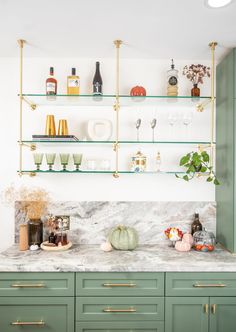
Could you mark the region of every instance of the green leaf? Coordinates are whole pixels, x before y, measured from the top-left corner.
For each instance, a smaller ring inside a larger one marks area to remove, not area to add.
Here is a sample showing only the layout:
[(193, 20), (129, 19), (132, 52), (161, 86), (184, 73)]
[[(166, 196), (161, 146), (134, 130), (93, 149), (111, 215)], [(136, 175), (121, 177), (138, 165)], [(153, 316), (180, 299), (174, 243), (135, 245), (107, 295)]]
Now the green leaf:
[(192, 165), (191, 165), (188, 170), (193, 173), (195, 173), (195, 171), (196, 171), (194, 166)]
[(175, 177), (178, 178), (180, 178), (178, 174), (175, 173)]
[(214, 180), (214, 184), (216, 185), (220, 185), (220, 183), (216, 177)]
[(202, 166), (200, 170), (200, 172), (205, 173), (207, 171), (207, 167), (203, 166)]
[(183, 156), (180, 160), (180, 166), (182, 166), (189, 162), (190, 156), (186, 155), (187, 156)]
[(183, 178), (185, 181), (189, 181), (189, 177), (186, 175), (184, 175)]
[(204, 150), (201, 154), (203, 161), (208, 163), (210, 159), (208, 153), (205, 151)]
[(213, 178), (212, 177), (208, 177), (207, 180), (207, 182), (212, 182), (213, 180)]

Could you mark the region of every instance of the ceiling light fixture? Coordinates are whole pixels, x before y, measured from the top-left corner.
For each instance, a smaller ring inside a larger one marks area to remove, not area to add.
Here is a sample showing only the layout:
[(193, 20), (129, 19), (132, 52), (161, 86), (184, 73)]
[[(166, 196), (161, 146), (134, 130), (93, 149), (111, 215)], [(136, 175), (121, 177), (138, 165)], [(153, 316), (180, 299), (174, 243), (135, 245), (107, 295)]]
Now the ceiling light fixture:
[(224, 7), (228, 5), (233, 1), (231, 0), (205, 0), (206, 5), (211, 8), (220, 8)]

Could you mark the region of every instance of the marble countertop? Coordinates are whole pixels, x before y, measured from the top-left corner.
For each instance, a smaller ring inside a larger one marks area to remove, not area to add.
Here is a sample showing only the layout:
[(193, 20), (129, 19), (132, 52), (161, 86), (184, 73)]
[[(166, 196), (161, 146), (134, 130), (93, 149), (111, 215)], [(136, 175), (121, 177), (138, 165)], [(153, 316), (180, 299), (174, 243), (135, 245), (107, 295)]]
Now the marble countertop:
[(73, 246), (70, 250), (63, 252), (48, 252), (40, 250), (34, 252), (30, 251), (20, 252), (18, 246), (14, 245), (0, 254), (0, 272), (67, 272), (86, 271), (115, 272), (130, 271), (137, 272), (148, 271), (152, 272), (187, 271), (204, 272), (208, 271), (217, 272), (236, 272), (236, 256), (218, 248), (214, 252), (204, 253), (194, 251), (183, 253), (178, 252), (174, 249), (167, 246), (161, 245), (141, 246), (134, 251), (114, 251), (106, 253), (100, 250), (99, 245), (79, 245)]

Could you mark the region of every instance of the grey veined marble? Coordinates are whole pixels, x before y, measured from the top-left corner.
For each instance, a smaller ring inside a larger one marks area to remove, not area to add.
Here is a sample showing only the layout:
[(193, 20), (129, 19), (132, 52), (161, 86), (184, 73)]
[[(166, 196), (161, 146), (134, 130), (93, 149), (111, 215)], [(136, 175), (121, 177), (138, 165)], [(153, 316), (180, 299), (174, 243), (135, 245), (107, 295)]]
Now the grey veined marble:
[[(73, 202), (70, 201), (66, 202), (54, 202), (49, 205), (49, 213), (56, 215), (70, 215), (71, 221), (71, 229), (69, 233), (70, 239), (74, 244), (101, 244), (106, 238), (111, 228), (117, 225), (122, 224), (132, 226), (138, 231), (140, 244), (149, 244), (147, 245), (157, 244), (166, 240), (163, 232), (168, 227), (178, 227), (185, 232), (190, 230), (190, 226), (193, 220), (193, 216), (195, 212), (199, 212), (201, 222), (206, 229), (215, 233), (216, 217), (216, 207), (215, 202), (142, 202), (135, 201), (133, 202), (127, 201), (103, 201)], [(19, 224), (27, 221), (20, 209), (20, 202), (16, 202), (15, 221), (16, 219), (15, 236), (16, 242), (18, 242), (19, 234)]]

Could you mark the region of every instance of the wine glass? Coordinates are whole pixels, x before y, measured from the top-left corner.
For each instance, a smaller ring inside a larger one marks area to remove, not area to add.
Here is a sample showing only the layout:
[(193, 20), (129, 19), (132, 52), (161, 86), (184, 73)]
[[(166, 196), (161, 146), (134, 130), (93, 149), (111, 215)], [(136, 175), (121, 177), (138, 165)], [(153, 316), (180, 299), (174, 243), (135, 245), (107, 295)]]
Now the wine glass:
[(79, 166), (81, 165), (82, 159), (82, 154), (73, 154), (74, 165), (76, 166), (76, 171), (79, 171)]
[(40, 170), (40, 167), (42, 163), (43, 157), (44, 154), (42, 153), (35, 153), (33, 154), (34, 160), (34, 162), (37, 168), (37, 170)]
[(193, 115), (191, 111), (188, 111), (187, 113), (186, 111), (183, 117), (183, 123), (186, 129), (185, 128), (186, 136), (187, 138), (188, 136), (188, 128), (191, 123), (192, 123)]
[(49, 167), (49, 171), (52, 171), (52, 166), (54, 165), (56, 156), (56, 153), (46, 153), (46, 158), (47, 164)]
[(168, 116), (168, 122), (170, 126), (171, 130), (171, 136), (173, 136), (173, 127), (177, 121), (178, 119), (177, 114), (174, 112), (170, 112)]
[(71, 155), (67, 154), (60, 154), (60, 158), (61, 164), (63, 167), (63, 171), (66, 171), (66, 165), (67, 167), (69, 160), (69, 156)]

